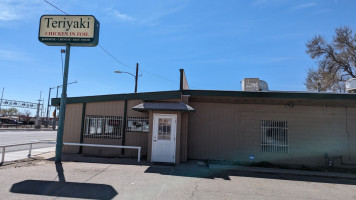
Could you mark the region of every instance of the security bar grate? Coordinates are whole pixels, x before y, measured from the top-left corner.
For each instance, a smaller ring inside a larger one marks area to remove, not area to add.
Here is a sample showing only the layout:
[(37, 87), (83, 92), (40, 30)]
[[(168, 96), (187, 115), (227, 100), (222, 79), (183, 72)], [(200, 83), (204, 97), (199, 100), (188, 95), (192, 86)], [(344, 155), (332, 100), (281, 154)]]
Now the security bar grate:
[(149, 132), (149, 121), (148, 117), (127, 117), (127, 122), (126, 131), (129, 132)]
[(91, 115), (87, 115), (85, 118), (84, 130), (83, 134), (84, 138), (99, 138), (114, 139), (121, 138), (122, 122), (122, 117), (120, 116), (105, 116)]
[(261, 123), (261, 140), (262, 152), (271, 152), (284, 153), (288, 153), (288, 130), (287, 121), (262, 120)]

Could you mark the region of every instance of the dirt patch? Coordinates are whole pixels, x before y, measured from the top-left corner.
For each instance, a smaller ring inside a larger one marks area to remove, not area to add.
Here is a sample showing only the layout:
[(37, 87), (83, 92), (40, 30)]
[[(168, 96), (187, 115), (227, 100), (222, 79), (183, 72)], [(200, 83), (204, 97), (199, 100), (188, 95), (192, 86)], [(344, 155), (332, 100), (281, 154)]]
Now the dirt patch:
[(0, 170), (2, 169), (15, 168), (26, 167), (42, 165), (52, 161), (50, 161), (42, 157), (36, 156), (38, 157), (29, 158), (13, 161), (4, 162), (1, 166), (0, 164)]

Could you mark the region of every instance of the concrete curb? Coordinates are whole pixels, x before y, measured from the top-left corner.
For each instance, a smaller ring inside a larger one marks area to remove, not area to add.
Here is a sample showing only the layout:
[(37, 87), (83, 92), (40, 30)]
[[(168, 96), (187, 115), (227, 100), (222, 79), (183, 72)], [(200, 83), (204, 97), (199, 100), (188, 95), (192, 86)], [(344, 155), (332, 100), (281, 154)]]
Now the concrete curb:
[(261, 173), (278, 174), (296, 175), (301, 176), (314, 176), (318, 177), (335, 178), (356, 179), (356, 174), (348, 174), (344, 173), (328, 172), (308, 171), (307, 171), (288, 169), (269, 168), (255, 167), (239, 166), (233, 165), (211, 164), (209, 164), (209, 165), (209, 169), (224, 170), (233, 170), (251, 172)]
[(56, 130), (58, 129), (54, 130), (51, 128), (33, 129), (35, 128), (0, 128), (0, 132), (3, 131), (3, 132), (8, 131), (58, 131)]

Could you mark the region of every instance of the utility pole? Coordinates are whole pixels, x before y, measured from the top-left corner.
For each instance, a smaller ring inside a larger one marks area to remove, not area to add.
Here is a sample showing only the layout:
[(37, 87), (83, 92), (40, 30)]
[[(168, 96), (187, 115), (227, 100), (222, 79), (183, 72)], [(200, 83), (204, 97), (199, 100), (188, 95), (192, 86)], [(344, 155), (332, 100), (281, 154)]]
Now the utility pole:
[(49, 92), (48, 101), (47, 107), (46, 120), (45, 127), (48, 128), (49, 122), (49, 105), (51, 90), (53, 88), (49, 88)]
[[(57, 119), (56, 121), (57, 112), (57, 108), (55, 106), (54, 114), (53, 115), (54, 117), (52, 125), (52, 129), (55, 130), (56, 128), (56, 123)], [(58, 90), (60, 86), (57, 86), (56, 98), (58, 98)]]
[(4, 88), (3, 86), (2, 93), (0, 103), (0, 116), (1, 114), (1, 107), (3, 98)]
[(41, 123), (39, 123), (39, 116), (40, 112), (39, 114), (40, 110), (41, 100), (42, 90), (40, 93), (40, 99), (38, 101), (36, 115), (35, 125), (35, 129), (40, 129), (41, 127)]
[(136, 69), (135, 82), (135, 93), (137, 93), (137, 89), (138, 77), (138, 73), (139, 63), (136, 63)]
[(130, 75), (134, 77), (135, 79), (135, 88), (134, 92), (137, 93), (137, 89), (138, 77), (138, 73), (139, 63), (136, 63), (136, 75), (133, 74), (129, 72), (126, 72), (118, 70), (114, 71), (114, 73), (125, 73)]
[[(60, 86), (52, 87), (49, 88), (48, 104), (47, 105), (46, 121), (46, 128), (48, 128), (49, 124), (49, 114), (50, 104), (50, 100), (51, 90), (57, 88), (56, 98), (58, 98), (58, 88), (63, 86), (61, 84)], [(68, 85), (76, 83), (79, 83), (76, 80), (75, 81), (67, 84)], [(53, 130), (55, 130), (55, 123), (51, 123), (53, 124)], [(54, 117), (54, 122), (55, 120), (55, 115)], [(56, 112), (56, 108), (55, 111), (53, 112)]]

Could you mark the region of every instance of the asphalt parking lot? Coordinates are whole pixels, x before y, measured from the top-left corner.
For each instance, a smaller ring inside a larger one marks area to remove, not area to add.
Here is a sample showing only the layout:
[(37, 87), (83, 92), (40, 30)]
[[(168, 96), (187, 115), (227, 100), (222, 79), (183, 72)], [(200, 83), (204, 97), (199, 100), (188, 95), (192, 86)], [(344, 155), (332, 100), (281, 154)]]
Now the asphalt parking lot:
[(86, 157), (76, 158), (71, 155), (64, 155), (62, 164), (55, 164), (52, 159), (53, 153), (34, 158), (6, 164), (0, 167), (0, 181), (2, 185), (0, 192), (1, 199), (51, 199), (74, 198), (97, 199), (356, 199), (356, 179), (290, 175), (284, 174), (263, 173), (229, 170), (210, 169), (196, 161), (191, 161), (185, 164), (173, 166), (161, 165), (155, 165), (144, 162), (138, 164), (135, 159), (105, 158)]

